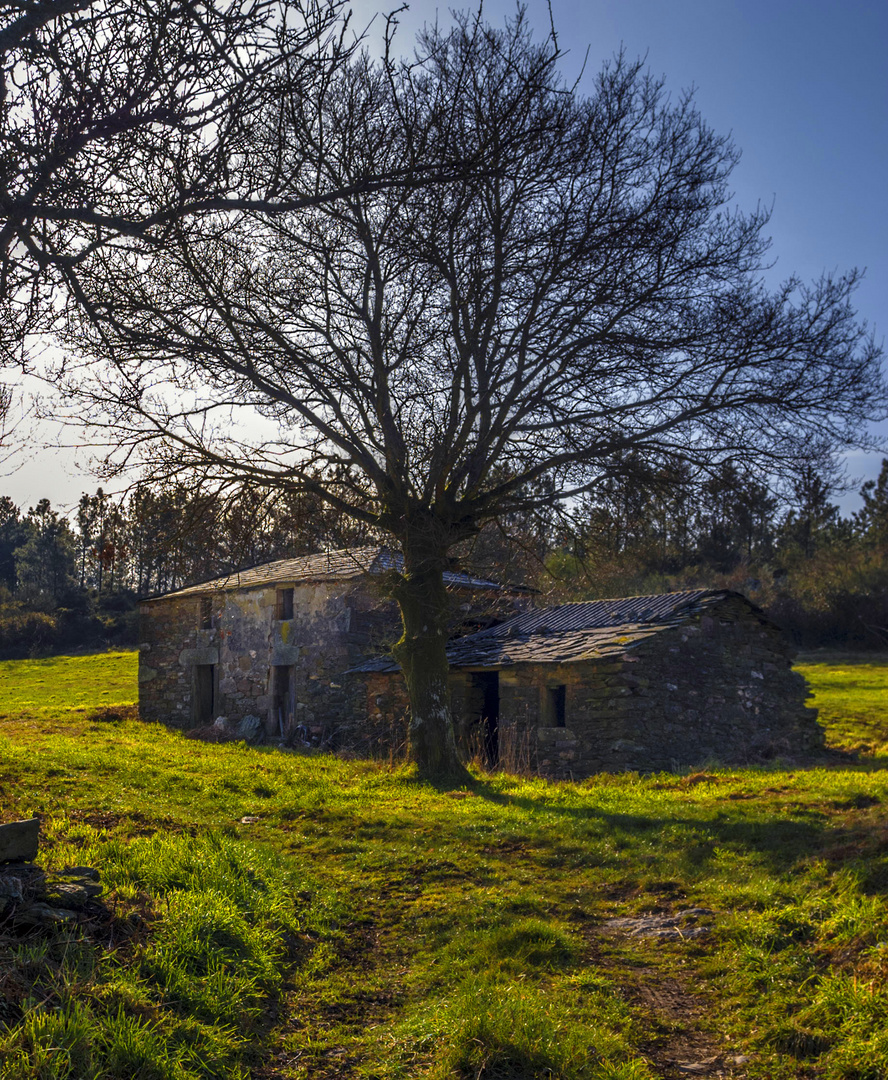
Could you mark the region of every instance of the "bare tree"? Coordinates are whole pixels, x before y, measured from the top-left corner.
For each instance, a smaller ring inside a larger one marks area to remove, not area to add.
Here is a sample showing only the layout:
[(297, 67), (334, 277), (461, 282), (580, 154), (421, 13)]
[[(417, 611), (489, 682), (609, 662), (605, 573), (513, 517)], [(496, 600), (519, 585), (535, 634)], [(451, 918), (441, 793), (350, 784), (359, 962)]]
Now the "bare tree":
[[(444, 572), (452, 549), (490, 519), (589, 492), (620, 455), (714, 468), (721, 459), (777, 471), (807, 436), (860, 446), (866, 419), (884, 414), (886, 399), (876, 347), (848, 305), (855, 275), (769, 291), (762, 282), (767, 214), (732, 210), (727, 183), (737, 152), (703, 123), (688, 95), (673, 103), (640, 66), (620, 58), (603, 68), (589, 97), (562, 83), (554, 35), (537, 45), (521, 15), (500, 30), (463, 15), (451, 31), (428, 30), (409, 63), (356, 58), (330, 81), (321, 112), (310, 122), (296, 99), (251, 159), (258, 175), (288, 173), (322, 139), (311, 185), (351, 193), (335, 202), (272, 218), (248, 212), (175, 222), (156, 252), (98, 249), (85, 262), (93, 324), (82, 323), (71, 336), (90, 360), (67, 384), (80, 411), (86, 401), (153, 470), (212, 469), (220, 482), (311, 490), (333, 506), (398, 540), (405, 568), (391, 584), (403, 616), (403, 635), (395, 650), (410, 690), (412, 758), (428, 773), (459, 772), (448, 705)], [(450, 159), (484, 161), (484, 166), (440, 186), (354, 190), (360, 177)], [(256, 428), (228, 426), (249, 414), (258, 418)]]
[(279, 6), (263, 0), (222, 0), (203, 5), (183, 0), (13, 0), (5, 5), (0, 38), (0, 292), (4, 308), (3, 353), (19, 353), (25, 331), (44, 326), (53, 306), (45, 304), (46, 292), (64, 282), (75, 287), (78, 263), (97, 246), (124, 236), (159, 240), (170, 220), (200, 207), (209, 195), (230, 195), (244, 178), (242, 137), (269, 78), (284, 79), (288, 63), (329, 31), (336, 9), (312, 7), (294, 30), (276, 23)]
[[(85, 261), (108, 244), (148, 253), (166, 242), (174, 225), (184, 219), (241, 210), (273, 215), (339, 198), (343, 192), (320, 186), (314, 163), (323, 150), (316, 113), (338, 68), (357, 47), (342, 0), (7, 0), (0, 14), (0, 363), (24, 360), (28, 340), (56, 326), (67, 297), (90, 308), (80, 273)], [(348, 190), (370, 192), (388, 184), (423, 183), (451, 175), (452, 165), (428, 159), (408, 176), (397, 162), (383, 175), (367, 172), (355, 176)], [(271, 142), (279, 146), (285, 122), (310, 124), (285, 160), (263, 156), (263, 169), (253, 167), (256, 149)], [(8, 395), (0, 397), (0, 417), (9, 404)]]

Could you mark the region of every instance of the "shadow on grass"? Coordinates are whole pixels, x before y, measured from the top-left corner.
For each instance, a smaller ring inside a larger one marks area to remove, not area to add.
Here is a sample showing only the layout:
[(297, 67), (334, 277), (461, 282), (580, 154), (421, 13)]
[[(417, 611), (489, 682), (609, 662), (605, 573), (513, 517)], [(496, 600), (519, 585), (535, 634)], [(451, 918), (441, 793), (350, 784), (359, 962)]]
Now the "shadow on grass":
[(476, 781), (472, 789), (474, 795), (498, 806), (517, 808), (565, 822), (557, 839), (547, 838), (554, 859), (573, 856), (582, 861), (583, 842), (590, 845), (589, 860), (595, 863), (594, 846), (604, 840), (631, 856), (631, 849), (655, 849), (693, 873), (699, 873), (722, 856), (719, 849), (741, 852), (755, 852), (771, 872), (788, 873), (802, 861), (818, 858), (835, 848), (845, 834), (843, 825), (833, 819), (823, 806), (775, 806), (757, 801), (728, 801), (700, 807), (698, 817), (681, 812), (681, 803), (675, 803), (676, 814), (665, 808), (662, 816), (608, 810), (595, 805), (573, 806), (542, 796), (532, 797), (498, 791), (484, 779)]

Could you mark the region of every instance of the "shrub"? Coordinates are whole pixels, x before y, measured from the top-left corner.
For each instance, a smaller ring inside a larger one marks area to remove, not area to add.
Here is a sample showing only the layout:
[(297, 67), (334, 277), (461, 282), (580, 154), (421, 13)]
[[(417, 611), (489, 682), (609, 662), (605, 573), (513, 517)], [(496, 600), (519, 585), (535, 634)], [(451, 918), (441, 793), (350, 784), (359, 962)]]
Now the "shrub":
[(0, 659), (18, 659), (50, 651), (58, 644), (59, 632), (57, 620), (53, 616), (40, 612), (19, 611), (6, 609), (0, 611)]

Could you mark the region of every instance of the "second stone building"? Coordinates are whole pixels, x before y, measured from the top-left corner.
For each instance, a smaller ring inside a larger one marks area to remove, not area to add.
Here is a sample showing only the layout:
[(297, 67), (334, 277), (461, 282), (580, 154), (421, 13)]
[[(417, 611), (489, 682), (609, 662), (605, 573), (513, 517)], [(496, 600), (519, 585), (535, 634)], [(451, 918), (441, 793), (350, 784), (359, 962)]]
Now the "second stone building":
[[(582, 778), (604, 771), (675, 771), (709, 762), (744, 763), (807, 753), (823, 745), (823, 732), (816, 722), (816, 711), (805, 706), (808, 689), (803, 677), (791, 669), (792, 651), (782, 632), (742, 595), (726, 590), (692, 591), (569, 604), (529, 612), (449, 643), (452, 709), (465, 756), (513, 770), (530, 771), (554, 778)], [(396, 664), (383, 657), (362, 664), (354, 676), (364, 681), (368, 711), (378, 727), (385, 727), (385, 708), (404, 713), (403, 686)]]

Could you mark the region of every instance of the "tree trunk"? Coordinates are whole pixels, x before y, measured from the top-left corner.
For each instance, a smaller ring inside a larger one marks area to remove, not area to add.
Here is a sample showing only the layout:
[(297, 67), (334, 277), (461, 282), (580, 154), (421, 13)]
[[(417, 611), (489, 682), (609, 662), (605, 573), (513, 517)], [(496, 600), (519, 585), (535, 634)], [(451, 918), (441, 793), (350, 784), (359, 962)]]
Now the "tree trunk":
[(410, 719), (408, 739), (408, 756), (424, 776), (465, 781), (471, 777), (458, 758), (451, 712), (446, 645), (448, 634), (449, 603), (443, 577), (447, 563), (446, 546), (429, 542), (428, 538), (409, 535), (402, 538), (404, 562), (403, 574), (393, 593), (401, 612), (404, 633), (392, 652), (402, 668), (410, 701)]

